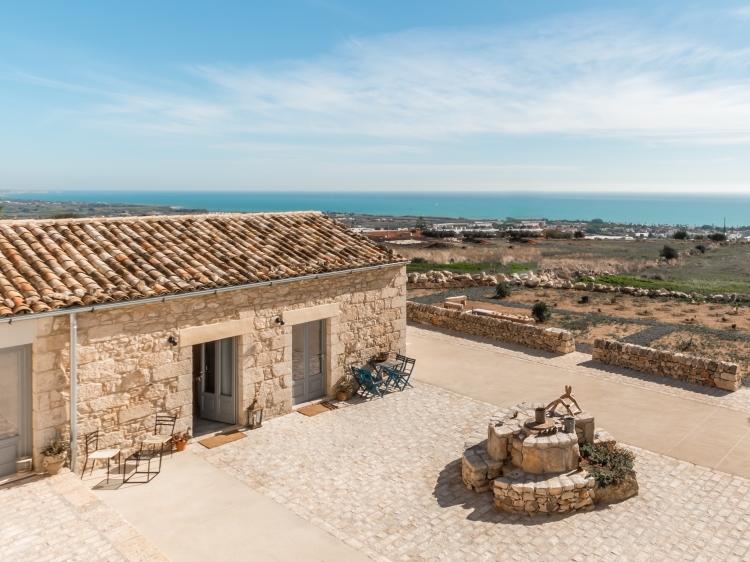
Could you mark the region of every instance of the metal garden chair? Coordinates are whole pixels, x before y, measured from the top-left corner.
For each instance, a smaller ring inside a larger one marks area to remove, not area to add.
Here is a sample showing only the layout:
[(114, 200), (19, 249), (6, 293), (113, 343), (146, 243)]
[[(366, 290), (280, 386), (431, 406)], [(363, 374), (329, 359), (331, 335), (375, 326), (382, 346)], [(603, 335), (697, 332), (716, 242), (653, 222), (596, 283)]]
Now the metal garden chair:
[(164, 447), (169, 444), (170, 459), (172, 457), (174, 445), (173, 440), (174, 429), (176, 422), (177, 416), (172, 416), (165, 414), (157, 414), (155, 420), (154, 432), (152, 436), (144, 440), (142, 444), (153, 448), (160, 447), (160, 453), (164, 453)]
[(352, 373), (359, 386), (358, 390), (362, 390), (362, 396), (369, 395), (382, 397), (384, 393), (385, 389), (387, 389), (388, 381), (379, 376), (374, 377), (370, 371), (351, 366)]
[(404, 390), (408, 386), (413, 388), (409, 381), (411, 375), (415, 364), (415, 359), (406, 357), (405, 355), (396, 354), (396, 361), (401, 363), (400, 367), (394, 371), (394, 386), (400, 390)]
[(97, 460), (107, 460), (107, 483), (109, 482), (110, 466), (111, 459), (117, 456), (118, 460), (118, 472), (121, 465), (120, 449), (106, 449), (98, 450), (99, 429), (85, 435), (85, 458), (81, 478), (83, 478), (88, 461), (92, 460), (91, 474), (93, 474), (93, 470)]

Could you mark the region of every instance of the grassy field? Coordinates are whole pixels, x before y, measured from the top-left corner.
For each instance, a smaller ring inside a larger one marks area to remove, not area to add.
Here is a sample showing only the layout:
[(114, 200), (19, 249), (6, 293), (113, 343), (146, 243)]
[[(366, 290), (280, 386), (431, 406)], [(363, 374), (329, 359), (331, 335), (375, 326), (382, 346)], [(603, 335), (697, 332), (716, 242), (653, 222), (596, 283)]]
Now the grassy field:
[(470, 274), (484, 272), (489, 273), (503, 273), (508, 274), (525, 272), (536, 268), (536, 264), (532, 262), (524, 263), (511, 262), (506, 264), (498, 263), (472, 263), (460, 262), (458, 263), (412, 263), (407, 266), (407, 272), (424, 272), (432, 270), (437, 271), (449, 271), (453, 273)]
[[(509, 273), (543, 269), (566, 272), (574, 278), (597, 272), (596, 281), (652, 289), (660, 288), (686, 292), (698, 292), (704, 294), (726, 292), (750, 293), (750, 244), (731, 244), (723, 246), (703, 241), (662, 240), (637, 241), (611, 240), (540, 240), (534, 245), (511, 243), (506, 240), (491, 240), (491, 244), (482, 246), (467, 244), (444, 248), (397, 248), (408, 259), (422, 258), (430, 262), (409, 265), (408, 271), (446, 270), (463, 273), (475, 273), (481, 271), (489, 273)], [(674, 262), (666, 263), (658, 260), (660, 252), (666, 244), (681, 252), (694, 248), (698, 243), (706, 246), (706, 252), (684, 257)]]

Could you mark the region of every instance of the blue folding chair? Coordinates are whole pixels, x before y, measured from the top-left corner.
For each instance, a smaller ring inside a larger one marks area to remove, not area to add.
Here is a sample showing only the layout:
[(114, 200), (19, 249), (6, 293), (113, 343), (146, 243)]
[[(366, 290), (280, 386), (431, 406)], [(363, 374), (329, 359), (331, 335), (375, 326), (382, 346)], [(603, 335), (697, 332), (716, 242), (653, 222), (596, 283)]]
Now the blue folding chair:
[(405, 355), (396, 354), (396, 361), (401, 363), (397, 369), (392, 370), (392, 379), (395, 387), (402, 391), (408, 386), (413, 388), (409, 381), (411, 375), (415, 364), (415, 359), (406, 357)]
[(367, 395), (382, 397), (387, 386), (388, 381), (379, 376), (374, 377), (370, 371), (351, 366), (352, 373), (359, 386), (358, 390), (361, 390), (363, 398)]

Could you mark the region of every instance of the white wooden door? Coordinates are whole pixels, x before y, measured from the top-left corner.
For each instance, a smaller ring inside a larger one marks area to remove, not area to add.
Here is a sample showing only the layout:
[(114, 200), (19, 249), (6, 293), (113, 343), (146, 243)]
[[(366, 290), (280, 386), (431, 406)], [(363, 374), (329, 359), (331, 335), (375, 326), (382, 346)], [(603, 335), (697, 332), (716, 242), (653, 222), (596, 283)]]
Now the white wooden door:
[(200, 395), (200, 417), (206, 419), (232, 424), (236, 423), (236, 395), (235, 390), (236, 382), (236, 338), (227, 338), (195, 346), (201, 355)]
[(17, 458), (31, 455), (31, 422), (30, 345), (0, 349), (0, 476), (15, 473), (15, 462)]

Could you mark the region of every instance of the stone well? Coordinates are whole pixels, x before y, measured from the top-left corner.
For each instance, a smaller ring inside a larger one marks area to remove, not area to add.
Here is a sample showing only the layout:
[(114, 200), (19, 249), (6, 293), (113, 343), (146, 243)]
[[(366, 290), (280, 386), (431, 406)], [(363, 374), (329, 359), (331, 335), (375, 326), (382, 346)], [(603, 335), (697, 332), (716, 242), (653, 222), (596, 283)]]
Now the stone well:
[(479, 436), (467, 444), (462, 461), (462, 479), (466, 486), (478, 492), (493, 490), (495, 506), (501, 510), (526, 514), (545, 513), (562, 513), (572, 511), (593, 509), (596, 500), (595, 479), (579, 467), (580, 453), (579, 445), (599, 441), (614, 441), (610, 435), (601, 429), (595, 429), (594, 417), (580, 409), (570, 393), (570, 387), (566, 387), (566, 394), (551, 404), (524, 403), (500, 411), (493, 415), (487, 429), (487, 438), (477, 443)]

